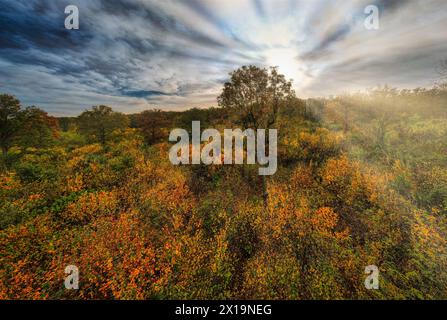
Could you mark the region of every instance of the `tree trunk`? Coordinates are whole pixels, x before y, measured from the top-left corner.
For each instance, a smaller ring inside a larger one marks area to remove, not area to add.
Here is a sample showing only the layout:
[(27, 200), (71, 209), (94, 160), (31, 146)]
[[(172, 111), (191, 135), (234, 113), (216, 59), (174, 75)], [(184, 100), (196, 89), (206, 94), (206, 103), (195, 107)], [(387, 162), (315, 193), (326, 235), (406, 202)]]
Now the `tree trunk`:
[(101, 143), (104, 147), (106, 143), (106, 138), (105, 136), (106, 134), (104, 129), (101, 129), (100, 137)]

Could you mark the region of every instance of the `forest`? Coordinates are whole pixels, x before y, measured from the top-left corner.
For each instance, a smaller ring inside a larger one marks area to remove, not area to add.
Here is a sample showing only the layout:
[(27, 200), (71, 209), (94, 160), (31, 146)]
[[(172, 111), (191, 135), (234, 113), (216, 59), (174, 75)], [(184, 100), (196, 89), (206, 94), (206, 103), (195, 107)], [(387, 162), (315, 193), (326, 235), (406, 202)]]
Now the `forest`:
[[(0, 94), (0, 142), (2, 149), (0, 164), (0, 299), (447, 299), (447, 86), (439, 83), (430, 88), (398, 89), (385, 86), (339, 96), (303, 99), (297, 97), (290, 84), (275, 68), (265, 69), (249, 66), (233, 71), (214, 107), (177, 112), (152, 109), (136, 114), (124, 114), (104, 105), (90, 107), (77, 117), (53, 117), (40, 108), (23, 106), (17, 97), (6, 93)], [(191, 121), (200, 121), (202, 128), (214, 128), (222, 132), (226, 128), (276, 128), (278, 133), (278, 168), (274, 175), (267, 177), (258, 176), (258, 165), (173, 165), (169, 160), (169, 133), (176, 128), (191, 130)], [(69, 264), (79, 267), (79, 290), (68, 290), (64, 287), (65, 269)], [(380, 289), (365, 289), (365, 266), (376, 265), (380, 272)]]

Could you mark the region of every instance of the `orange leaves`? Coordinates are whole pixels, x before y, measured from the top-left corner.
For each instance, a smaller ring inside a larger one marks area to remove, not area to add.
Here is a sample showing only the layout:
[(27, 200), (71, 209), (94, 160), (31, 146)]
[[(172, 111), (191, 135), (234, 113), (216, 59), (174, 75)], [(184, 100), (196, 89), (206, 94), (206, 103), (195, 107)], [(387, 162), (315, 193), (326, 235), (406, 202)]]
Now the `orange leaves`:
[(296, 168), (293, 172), (290, 178), (290, 182), (293, 187), (297, 190), (301, 190), (301, 191), (305, 192), (314, 187), (315, 187), (316, 183), (315, 179), (313, 175), (312, 168), (308, 166), (305, 166), (301, 165)]
[(244, 288), (244, 292), (251, 298), (334, 298), (349, 294), (340, 287), (338, 280), (344, 270), (352, 270), (353, 262), (346, 259), (350, 249), (350, 231), (339, 224), (339, 216), (333, 208), (328, 206), (317, 206), (313, 193), (318, 189), (310, 167), (300, 166), (293, 172), (289, 183), (270, 182), (268, 187), (269, 195), (269, 203), (268, 212), (263, 215), (263, 226), (259, 228), (262, 245), (254, 257), (250, 260), (246, 270)]
[(300, 272), (298, 264), (293, 254), (276, 251), (271, 251), (261, 251), (249, 261), (244, 269), (244, 279), (240, 294), (242, 299), (300, 299)]
[(67, 177), (66, 186), (67, 193), (68, 192), (77, 192), (81, 191), (84, 187), (84, 184), (83, 179), (81, 174), (75, 174), (72, 176)]
[(324, 207), (317, 210), (316, 210), (310, 220), (311, 223), (317, 231), (322, 232), (334, 229), (337, 223), (338, 219), (338, 215), (334, 212), (332, 208)]
[(177, 211), (184, 212), (190, 210), (191, 206), (189, 189), (185, 177), (179, 168), (175, 168), (161, 164), (157, 166), (150, 164), (149, 168), (152, 180), (146, 181), (146, 188), (141, 192), (139, 202), (149, 202), (152, 207), (162, 211), (168, 211), (173, 212)]
[(69, 204), (61, 214), (61, 216), (66, 222), (73, 223), (86, 223), (95, 218), (106, 215), (111, 215), (116, 212), (118, 204), (117, 195), (113, 192), (108, 192), (100, 191), (102, 192), (90, 193), (85, 193), (78, 198), (75, 202)]
[(331, 237), (337, 235), (335, 231), (337, 227), (338, 220), (338, 216), (331, 207), (322, 207), (316, 210), (312, 210), (309, 206), (309, 202), (304, 195), (297, 197), (293, 185), (292, 188), (276, 184), (270, 186), (269, 191), (270, 196), (269, 211), (269, 226), (272, 230), (274, 237), (278, 239), (285, 236), (296, 234), (300, 237), (304, 237), (308, 234), (313, 233), (320, 236)]
[(43, 299), (49, 297), (49, 292), (45, 292), (45, 288), (53, 288), (52, 275), (53, 270), (48, 267), (51, 260), (54, 254), (49, 244), (53, 236), (50, 217), (46, 216), (40, 216), (22, 225), (10, 228), (0, 233), (0, 275), (0, 296), (10, 299)]
[(320, 174), (322, 178), (322, 185), (337, 198), (346, 204), (352, 206), (355, 201), (376, 201), (378, 196), (377, 193), (379, 190), (379, 180), (375, 181), (373, 180), (380, 178), (368, 172), (366, 173), (361, 172), (359, 163), (350, 161), (345, 154), (340, 157), (333, 159), (329, 159), (321, 170)]
[(346, 155), (342, 155), (340, 158), (334, 159), (329, 159), (325, 165), (322, 171), (323, 182), (327, 184), (333, 184), (352, 181), (350, 180), (354, 179), (358, 179), (360, 175), (359, 169), (359, 165), (357, 163), (353, 163), (349, 161)]
[(342, 135), (335, 134), (324, 128), (317, 128), (314, 132), (300, 131), (283, 139), (283, 146), (280, 147), (278, 153), (280, 158), (284, 161), (293, 161), (302, 160), (319, 164), (330, 157), (335, 156), (339, 154), (340, 146), (342, 139)]
[(85, 229), (79, 247), (79, 254), (73, 257), (71, 262), (79, 267), (81, 274), (79, 296), (85, 298), (144, 299), (156, 294), (156, 289), (153, 285), (159, 275), (163, 273), (157, 264), (155, 251), (141, 227), (139, 220), (132, 214), (122, 214), (116, 219), (107, 216), (94, 222), (91, 228)]
[(11, 172), (7, 172), (5, 173), (1, 173), (0, 176), (0, 192), (5, 191), (9, 191), (14, 189), (18, 189), (20, 185), (20, 182), (16, 177), (15, 173)]

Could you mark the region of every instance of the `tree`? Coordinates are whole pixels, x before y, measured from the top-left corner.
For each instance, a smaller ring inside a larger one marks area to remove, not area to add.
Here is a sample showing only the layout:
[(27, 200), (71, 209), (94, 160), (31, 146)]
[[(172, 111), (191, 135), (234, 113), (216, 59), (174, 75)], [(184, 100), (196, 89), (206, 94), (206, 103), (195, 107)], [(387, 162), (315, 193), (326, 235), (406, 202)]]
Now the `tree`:
[[(218, 97), (218, 104), (236, 115), (239, 121), (245, 129), (249, 128), (254, 129), (269, 129), (274, 125), (277, 119), (280, 108), (289, 103), (296, 96), (292, 87), (292, 80), (287, 81), (284, 75), (279, 73), (277, 67), (272, 67), (268, 69), (251, 66), (244, 66), (230, 73), (231, 78), (229, 82), (225, 83), (222, 94)], [(265, 176), (262, 176), (262, 185), (264, 204), (267, 205), (268, 196)]]
[(67, 132), (73, 129), (73, 126), (75, 126), (76, 118), (68, 117), (59, 117), (58, 119), (57, 117), (58, 123), (58, 125), (63, 132)]
[(209, 118), (210, 113), (209, 110), (205, 109), (192, 108), (181, 113), (179, 115), (175, 122), (176, 124), (179, 128), (183, 128), (189, 132), (191, 133), (191, 127), (192, 121), (200, 121), (201, 128), (205, 128), (209, 127), (210, 123)]
[(24, 118), (23, 110), (22, 112), (21, 108), (20, 101), (13, 96), (8, 94), (0, 94), (0, 144), (2, 149), (3, 155), (6, 155), (14, 140), (16, 136), (19, 131)]
[(58, 123), (56, 118), (49, 116), (46, 112), (39, 108), (34, 106), (28, 107), (24, 110), (21, 109), (20, 101), (13, 96), (3, 93), (0, 97), (0, 143), (4, 155), (7, 153), (9, 148), (14, 144), (26, 147), (43, 147), (47, 146), (57, 134), (58, 128)]
[(18, 136), (18, 142), (21, 146), (42, 148), (51, 144), (58, 135), (59, 126), (56, 118), (48, 115), (44, 110), (34, 106), (26, 108), (23, 112), (24, 116), (22, 127)]
[(170, 121), (166, 113), (158, 109), (148, 110), (144, 111), (138, 115), (136, 121), (138, 126), (141, 130), (148, 144), (153, 144), (159, 142), (166, 136), (167, 140), (167, 134), (164, 130), (170, 125)]
[(78, 128), (81, 133), (87, 136), (91, 140), (99, 142), (103, 145), (105, 145), (110, 134), (117, 129), (125, 129), (128, 125), (128, 118), (123, 114), (118, 112), (114, 112), (111, 107), (101, 105), (99, 106), (94, 106), (89, 110), (84, 111), (78, 118)]
[(283, 75), (279, 73), (277, 67), (271, 67), (270, 69), (262, 68), (251, 65), (249, 66), (244, 66), (229, 74), (231, 77), (230, 82), (225, 83), (222, 94), (218, 98), (218, 104), (223, 107), (231, 110), (237, 115), (244, 128), (261, 129), (268, 129), (275, 124), (280, 108), (286, 105), (295, 95), (292, 86), (292, 80), (287, 81)]

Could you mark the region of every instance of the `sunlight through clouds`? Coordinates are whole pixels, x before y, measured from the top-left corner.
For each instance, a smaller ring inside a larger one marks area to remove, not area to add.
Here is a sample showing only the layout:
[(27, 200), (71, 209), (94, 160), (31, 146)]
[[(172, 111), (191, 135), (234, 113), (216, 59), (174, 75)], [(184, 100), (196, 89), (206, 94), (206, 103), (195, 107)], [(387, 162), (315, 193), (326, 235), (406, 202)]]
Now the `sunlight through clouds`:
[[(167, 1), (145, 0), (90, 1), (84, 0), (73, 1), (80, 11), (80, 30), (64, 30), (64, 4), (56, 0), (3, 0), (4, 5), (0, 15), (0, 63), (10, 67), (0, 69), (0, 82), (4, 90), (20, 96), (26, 104), (37, 104), (54, 114), (73, 114), (89, 106), (83, 96), (88, 95), (91, 103), (107, 103), (126, 113), (154, 107), (175, 110), (216, 105), (216, 99), (229, 72), (243, 65), (276, 66), (289, 78), (293, 78), (296, 91), (302, 97), (331, 95), (386, 84), (399, 87), (430, 86), (436, 78), (436, 65), (444, 58), (447, 47), (447, 34), (441, 31), (447, 28), (447, 3), (440, 0), (385, 1), (381, 0), (326, 1), (284, 0), (245, 0), (229, 1), (211, 0)], [(370, 4), (377, 5), (380, 10), (380, 29), (371, 31), (364, 28), (364, 8)], [(36, 73), (41, 73), (43, 81), (29, 83), (26, 88), (17, 85)], [(140, 94), (131, 97), (132, 91)]]

